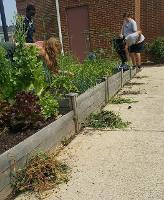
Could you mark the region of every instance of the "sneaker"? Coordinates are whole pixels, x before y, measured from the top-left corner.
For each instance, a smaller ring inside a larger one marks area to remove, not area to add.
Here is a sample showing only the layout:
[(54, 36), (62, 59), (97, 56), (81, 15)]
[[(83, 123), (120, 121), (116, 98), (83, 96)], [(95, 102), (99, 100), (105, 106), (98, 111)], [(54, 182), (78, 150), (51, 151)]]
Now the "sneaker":
[(138, 69), (140, 69), (141, 71), (142, 67), (141, 65), (140, 65), (138, 65)]

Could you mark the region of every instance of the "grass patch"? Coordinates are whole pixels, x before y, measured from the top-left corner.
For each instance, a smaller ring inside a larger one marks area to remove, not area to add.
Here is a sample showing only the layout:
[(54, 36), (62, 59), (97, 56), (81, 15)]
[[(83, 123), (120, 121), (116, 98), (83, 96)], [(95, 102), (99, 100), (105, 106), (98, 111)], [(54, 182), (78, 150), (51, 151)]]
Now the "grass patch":
[(65, 138), (61, 141), (61, 143), (64, 147), (68, 145), (75, 137), (75, 134), (74, 136), (67, 137), (63, 137)]
[(98, 128), (108, 128), (108, 127), (112, 129), (117, 128), (122, 129), (120, 128), (125, 128), (131, 123), (127, 122), (123, 122), (119, 114), (117, 114), (112, 111), (102, 111), (99, 113), (92, 113), (89, 118), (89, 122), (88, 125), (89, 127)]
[(129, 98), (125, 98), (118, 96), (117, 97), (113, 97), (110, 101), (111, 104), (119, 104), (130, 103), (134, 103), (138, 102), (134, 100)]
[(137, 91), (128, 90), (124, 91), (120, 94), (123, 95), (136, 95), (141, 94), (141, 91)]
[(39, 153), (32, 157), (31, 157), (24, 168), (18, 170), (14, 176), (13, 174), (12, 185), (14, 190), (14, 194), (17, 194), (28, 191), (41, 192), (51, 189), (55, 187), (55, 185), (59, 184), (63, 182), (68, 182), (68, 173), (69, 167), (65, 164), (62, 163), (56, 160), (54, 155), (50, 155), (45, 153)]

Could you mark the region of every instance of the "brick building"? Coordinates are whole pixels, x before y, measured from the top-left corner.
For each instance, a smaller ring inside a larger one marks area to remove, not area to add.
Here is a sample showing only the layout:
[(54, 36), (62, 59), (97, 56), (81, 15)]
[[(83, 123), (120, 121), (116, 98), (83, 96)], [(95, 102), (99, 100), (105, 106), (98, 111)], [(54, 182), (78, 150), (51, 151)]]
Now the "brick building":
[[(88, 52), (94, 50), (102, 48), (108, 49), (110, 46), (110, 41), (114, 34), (119, 35), (121, 27), (123, 21), (122, 16), (125, 11), (129, 11), (137, 22), (139, 28), (141, 28), (148, 42), (159, 36), (164, 36), (164, 4), (163, 0), (94, 0), (58, 0), (59, 4), (59, 9), (61, 21), (61, 29), (63, 45), (65, 51), (71, 51), (77, 56), (82, 59), (85, 57)], [(36, 6), (37, 14), (35, 18), (36, 30), (36, 38), (40, 40), (53, 35), (58, 37), (59, 33), (57, 19), (56, 0), (42, 0), (38, 1), (34, 0), (17, 0), (17, 8), (19, 13), (25, 14), (25, 8), (27, 3), (31, 3)]]

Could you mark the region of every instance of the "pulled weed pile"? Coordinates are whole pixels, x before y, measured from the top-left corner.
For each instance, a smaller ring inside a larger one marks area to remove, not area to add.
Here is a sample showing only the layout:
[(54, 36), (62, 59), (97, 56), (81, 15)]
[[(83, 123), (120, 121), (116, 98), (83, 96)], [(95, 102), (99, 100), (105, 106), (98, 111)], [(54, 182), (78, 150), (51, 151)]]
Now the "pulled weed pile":
[(138, 91), (125, 90), (127, 91), (124, 91), (120, 94), (123, 95), (136, 95), (141, 94), (141, 91), (136, 90)]
[(126, 128), (129, 124), (129, 122), (123, 122), (120, 116), (118, 115), (120, 114), (116, 114), (112, 111), (103, 111), (97, 114), (93, 113), (90, 116), (88, 126), (95, 128), (106, 128), (108, 127), (112, 129), (117, 128), (121, 129), (122, 128)]
[(117, 97), (113, 97), (110, 101), (111, 104), (119, 104), (130, 103), (134, 103), (138, 102), (129, 98), (125, 98), (118, 96)]
[(125, 84), (127, 85), (125, 86), (133, 86), (144, 85), (146, 83), (136, 82), (129, 82)]
[(147, 78), (150, 76), (135, 76), (134, 78), (138, 79)]
[(57, 161), (53, 155), (48, 155), (44, 153), (39, 153), (30, 159), (26, 166), (22, 169), (19, 169), (16, 173), (16, 174), (13, 178), (12, 186), (13, 186), (15, 195), (16, 194), (18, 194), (22, 192), (29, 191), (41, 192), (47, 190), (52, 189), (54, 186), (63, 182), (68, 182), (68, 178), (67, 174), (68, 170), (68, 166)]

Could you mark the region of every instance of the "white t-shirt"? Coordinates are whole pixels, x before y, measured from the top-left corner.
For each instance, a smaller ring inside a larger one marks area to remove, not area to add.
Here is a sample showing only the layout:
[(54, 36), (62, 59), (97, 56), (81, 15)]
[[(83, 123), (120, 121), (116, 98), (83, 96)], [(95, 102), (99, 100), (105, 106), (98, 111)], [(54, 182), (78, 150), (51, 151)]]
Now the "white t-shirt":
[[(136, 44), (136, 43), (138, 39), (139, 35), (136, 31), (135, 33), (130, 34), (125, 38), (126, 42), (128, 45), (129, 46)], [(144, 35), (142, 33), (140, 39), (138, 42), (139, 43), (143, 42), (145, 39)]]

